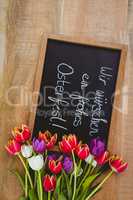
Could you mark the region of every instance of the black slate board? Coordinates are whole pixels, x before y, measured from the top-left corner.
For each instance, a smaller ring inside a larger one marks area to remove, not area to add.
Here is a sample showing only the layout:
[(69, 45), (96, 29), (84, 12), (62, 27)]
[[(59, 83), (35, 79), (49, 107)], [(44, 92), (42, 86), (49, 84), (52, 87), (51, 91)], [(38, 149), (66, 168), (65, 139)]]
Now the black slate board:
[(121, 54), (121, 50), (103, 47), (74, 43), (66, 41), (52, 39), (48, 39), (47, 43), (46, 52), (40, 88), (40, 96), (38, 100), (38, 105), (34, 125), (33, 136), (37, 135), (39, 131), (43, 131), (48, 130), (59, 133), (60, 138), (63, 134), (74, 133), (85, 142), (89, 142), (92, 137), (101, 137), (107, 144), (112, 112), (113, 96), (115, 91), (118, 72)]

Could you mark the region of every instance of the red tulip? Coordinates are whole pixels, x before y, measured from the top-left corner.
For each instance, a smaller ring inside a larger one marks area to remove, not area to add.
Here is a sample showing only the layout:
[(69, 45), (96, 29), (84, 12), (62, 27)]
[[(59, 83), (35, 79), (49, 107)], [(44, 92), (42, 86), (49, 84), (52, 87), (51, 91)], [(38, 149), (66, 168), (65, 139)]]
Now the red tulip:
[(54, 148), (52, 147), (56, 144), (57, 140), (57, 134), (51, 135), (52, 134), (48, 131), (47, 131), (43, 133), (40, 132), (39, 135), (39, 139), (44, 140), (44, 141), (46, 145), (47, 149), (49, 149)]
[(89, 147), (87, 144), (80, 144), (80, 142), (76, 148), (75, 152), (77, 155), (81, 160), (85, 160), (89, 155), (90, 152)]
[(7, 145), (5, 147), (9, 154), (14, 155), (15, 155), (21, 151), (21, 144), (16, 141), (15, 139), (10, 139), (12, 140), (9, 140)]
[(22, 124), (22, 127), (21, 128), (15, 127), (12, 131), (12, 133), (14, 137), (17, 142), (22, 143), (29, 140), (31, 136), (31, 133), (28, 127), (27, 126)]
[(56, 187), (56, 177), (55, 176), (51, 176), (51, 178), (49, 175), (45, 175), (43, 182), (43, 186), (45, 191), (48, 192), (54, 191)]
[(124, 172), (122, 171), (126, 170), (127, 166), (128, 168), (128, 163), (126, 162), (124, 162), (116, 156), (112, 156), (112, 157), (109, 162), (111, 168), (114, 172), (119, 173)]
[(75, 135), (69, 134), (71, 135), (65, 136), (67, 135), (63, 136), (62, 140), (59, 144), (60, 150), (65, 153), (69, 153), (72, 152), (73, 149), (74, 151), (77, 145), (77, 139)]
[(104, 152), (99, 156), (95, 158), (96, 161), (98, 165), (103, 165), (107, 162), (109, 161), (109, 153), (110, 152), (106, 151)]
[(51, 172), (55, 174), (59, 174), (60, 173), (62, 169), (62, 165), (61, 161), (49, 160), (49, 161), (48, 165)]

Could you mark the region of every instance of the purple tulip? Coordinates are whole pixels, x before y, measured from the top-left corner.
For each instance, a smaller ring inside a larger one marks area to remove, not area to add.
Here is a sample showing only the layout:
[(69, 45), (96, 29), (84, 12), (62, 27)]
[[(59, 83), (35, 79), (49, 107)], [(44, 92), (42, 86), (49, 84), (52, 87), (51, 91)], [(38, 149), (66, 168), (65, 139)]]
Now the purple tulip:
[(57, 154), (54, 153), (47, 156), (49, 157), (46, 159), (51, 160), (57, 160)]
[(34, 138), (32, 144), (33, 148), (36, 153), (44, 153), (46, 149), (46, 145), (44, 141), (42, 140), (41, 140)]
[(91, 154), (95, 156), (100, 156), (105, 150), (105, 143), (103, 142), (104, 141), (99, 138), (95, 138), (91, 140), (90, 145), (89, 144)]
[(63, 169), (64, 169), (67, 174), (68, 172), (68, 174), (72, 172), (73, 168), (73, 162), (71, 158), (67, 156), (66, 156), (63, 161)]

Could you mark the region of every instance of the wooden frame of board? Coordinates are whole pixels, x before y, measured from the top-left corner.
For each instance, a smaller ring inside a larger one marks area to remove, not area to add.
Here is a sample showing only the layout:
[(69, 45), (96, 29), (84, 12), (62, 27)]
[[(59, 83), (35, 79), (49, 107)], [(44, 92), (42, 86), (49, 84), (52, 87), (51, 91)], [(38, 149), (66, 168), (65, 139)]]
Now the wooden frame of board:
[[(51, 35), (43, 35), (41, 39), (41, 44), (39, 56), (37, 65), (36, 70), (37, 68), (35, 75), (33, 92), (35, 91), (39, 92), (42, 75), (43, 70), (43, 66), (45, 58), (46, 53), (47, 41), (48, 39), (52, 39), (66, 42), (70, 42), (80, 44), (98, 47), (104, 48), (111, 49), (121, 50), (121, 54), (119, 67), (116, 85), (116, 89), (114, 90), (118, 91), (121, 89), (124, 78), (124, 74), (126, 61), (127, 51), (127, 45), (119, 44), (116, 43), (100, 42), (90, 39), (86, 38), (86, 37), (58, 35), (53, 35), (49, 34)], [(110, 149), (113, 150), (114, 142), (114, 141), (116, 137), (115, 129), (116, 131), (117, 121), (121, 120), (122, 115), (118, 110), (114, 109), (113, 108), (112, 113), (111, 122), (109, 132), (109, 142), (108, 144)], [(36, 107), (35, 107), (30, 114), (29, 121), (29, 125), (32, 130), (34, 125), (36, 111)], [(115, 106), (119, 106), (121, 103), (121, 95), (119, 95), (114, 98), (114, 104)], [(33, 102), (37, 105), (38, 98), (37, 94), (36, 96), (33, 96)]]

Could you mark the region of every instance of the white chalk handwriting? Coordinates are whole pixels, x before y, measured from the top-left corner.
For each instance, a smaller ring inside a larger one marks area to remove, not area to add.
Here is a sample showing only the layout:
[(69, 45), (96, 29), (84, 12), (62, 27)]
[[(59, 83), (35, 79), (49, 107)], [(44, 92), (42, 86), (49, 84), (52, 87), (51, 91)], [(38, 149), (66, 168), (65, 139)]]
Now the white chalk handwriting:
[(62, 110), (62, 106), (68, 106), (69, 104), (70, 103), (64, 100), (63, 99), (63, 94), (65, 90), (65, 86), (71, 84), (68, 80), (67, 82), (67, 77), (73, 74), (74, 72), (74, 68), (71, 66), (65, 63), (60, 63), (57, 67), (57, 80), (55, 90), (55, 94), (57, 97), (58, 98), (54, 98), (50, 96), (48, 96), (48, 99), (55, 103), (52, 106), (52, 110), (50, 120), (51, 123), (50, 124), (55, 127), (58, 127), (64, 130), (68, 130), (67, 129), (65, 126), (66, 119), (63, 119)]

